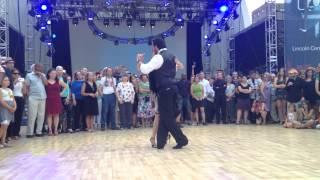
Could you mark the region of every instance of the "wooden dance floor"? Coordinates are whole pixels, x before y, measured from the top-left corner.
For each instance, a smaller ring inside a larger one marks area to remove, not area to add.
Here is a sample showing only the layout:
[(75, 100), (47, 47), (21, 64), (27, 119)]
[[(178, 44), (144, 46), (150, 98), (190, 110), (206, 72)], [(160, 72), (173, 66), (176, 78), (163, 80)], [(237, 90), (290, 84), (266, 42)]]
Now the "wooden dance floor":
[(153, 179), (184, 180), (193, 179), (197, 180), (218, 179), (320, 179), (320, 130), (302, 130), (284, 129), (279, 126), (260, 126), (211, 125), (204, 127), (187, 127), (183, 129), (189, 138), (191, 144), (182, 150), (172, 150), (175, 143), (173, 138), (163, 151), (150, 148), (149, 139), (151, 129), (140, 129), (120, 131), (112, 131), (88, 133), (66, 134), (55, 137), (49, 137), (29, 139), (24, 138), (12, 144), (12, 148), (0, 149), (0, 179), (14, 179), (21, 180), (28, 179), (37, 180), (50, 179), (61, 180), (68, 179), (72, 180), (79, 179), (108, 179), (126, 179), (148, 180)]

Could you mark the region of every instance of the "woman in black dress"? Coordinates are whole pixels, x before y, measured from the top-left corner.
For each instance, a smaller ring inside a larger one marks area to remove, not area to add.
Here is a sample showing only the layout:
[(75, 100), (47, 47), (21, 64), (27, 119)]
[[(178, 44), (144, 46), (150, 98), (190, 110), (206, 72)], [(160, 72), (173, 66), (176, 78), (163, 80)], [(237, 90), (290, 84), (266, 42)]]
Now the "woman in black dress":
[(285, 121), (286, 111), (286, 103), (287, 105), (286, 97), (286, 93), (287, 93), (285, 89), (286, 85), (287, 78), (286, 77), (286, 73), (284, 69), (285, 68), (281, 68), (278, 73), (276, 78), (275, 78), (273, 86), (276, 90), (275, 91), (276, 101), (276, 105), (279, 119), (281, 124)]
[(237, 104), (237, 117), (236, 124), (240, 124), (240, 120), (243, 113), (244, 119), (244, 123), (246, 124), (250, 123), (248, 121), (248, 113), (251, 107), (250, 104), (250, 94), (252, 91), (250, 86), (247, 82), (247, 78), (246, 76), (242, 76), (241, 81), (238, 85), (237, 90), (238, 95)]
[(95, 74), (91, 72), (90, 72), (86, 74), (86, 79), (85, 83), (83, 83), (81, 91), (81, 93), (84, 98), (84, 109), (86, 117), (87, 130), (92, 133), (93, 129), (94, 117), (99, 114), (98, 108), (98, 104), (97, 99), (98, 93), (97, 86), (95, 82)]
[(315, 85), (316, 83), (314, 77), (314, 70), (312, 68), (308, 68), (305, 73), (307, 75), (305, 75), (306, 77), (303, 89), (304, 98), (308, 101), (311, 107), (316, 109), (317, 99), (318, 99), (318, 95), (316, 91)]

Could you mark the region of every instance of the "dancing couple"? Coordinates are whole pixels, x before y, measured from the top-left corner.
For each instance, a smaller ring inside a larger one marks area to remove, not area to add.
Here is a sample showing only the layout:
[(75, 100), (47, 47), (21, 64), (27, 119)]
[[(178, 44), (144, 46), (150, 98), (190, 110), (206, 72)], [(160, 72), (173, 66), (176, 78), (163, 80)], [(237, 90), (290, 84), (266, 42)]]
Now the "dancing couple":
[[(173, 136), (177, 143), (177, 145), (172, 149), (180, 149), (188, 144), (188, 140), (176, 122), (176, 116), (178, 113), (177, 105), (178, 91), (175, 80), (176, 70), (177, 67), (181, 67), (182, 65), (176, 57), (167, 50), (165, 42), (163, 39), (154, 39), (152, 42), (152, 48), (154, 56), (152, 58), (148, 63), (144, 63), (144, 54), (137, 54), (137, 68), (141, 73), (145, 74), (149, 74), (150, 88), (152, 92), (156, 95), (156, 115), (154, 125), (154, 132), (157, 132), (157, 143), (156, 147), (159, 149), (163, 149), (167, 141), (168, 133), (169, 133)], [(151, 139), (153, 146), (155, 145), (154, 136)]]

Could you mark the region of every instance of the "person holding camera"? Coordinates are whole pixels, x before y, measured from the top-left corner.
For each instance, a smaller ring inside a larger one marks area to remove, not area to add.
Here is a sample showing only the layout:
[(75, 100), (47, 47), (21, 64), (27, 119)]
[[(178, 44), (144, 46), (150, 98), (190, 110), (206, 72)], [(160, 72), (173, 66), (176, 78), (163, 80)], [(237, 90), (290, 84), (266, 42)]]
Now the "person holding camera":
[(141, 118), (143, 127), (147, 127), (147, 123), (151, 124), (150, 123), (150, 117), (151, 119), (154, 115), (155, 114), (153, 109), (152, 107), (151, 94), (150, 87), (147, 74), (146, 76), (145, 74), (141, 75), (141, 80), (139, 84), (139, 91), (138, 89), (139, 95), (138, 108), (138, 112), (137, 114), (138, 118)]

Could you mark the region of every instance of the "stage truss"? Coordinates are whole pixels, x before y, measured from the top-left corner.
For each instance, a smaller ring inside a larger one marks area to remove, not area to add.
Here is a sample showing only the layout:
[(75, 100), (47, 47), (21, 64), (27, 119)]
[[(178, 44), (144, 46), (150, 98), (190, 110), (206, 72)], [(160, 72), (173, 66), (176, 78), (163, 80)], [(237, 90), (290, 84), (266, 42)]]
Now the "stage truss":
[(267, 16), (265, 22), (265, 29), (266, 49), (266, 72), (275, 73), (277, 72), (278, 68), (278, 58), (277, 39), (278, 41), (277, 34), (277, 29), (276, 4), (276, 0), (266, 0), (267, 8)]
[(9, 55), (9, 33), (8, 16), (8, 0), (0, 0), (0, 56), (3, 57), (8, 57)]

